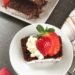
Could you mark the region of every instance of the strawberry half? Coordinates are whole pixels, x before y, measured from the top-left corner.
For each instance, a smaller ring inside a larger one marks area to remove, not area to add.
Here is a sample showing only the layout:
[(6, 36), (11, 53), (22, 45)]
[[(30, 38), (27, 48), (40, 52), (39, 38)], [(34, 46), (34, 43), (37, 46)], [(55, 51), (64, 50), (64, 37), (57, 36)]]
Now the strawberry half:
[(52, 32), (54, 33), (50, 33), (49, 37), (51, 41), (52, 44), (51, 45), (50, 49), (48, 50), (48, 54), (49, 56), (53, 56), (57, 54), (60, 50), (60, 48), (61, 46), (59, 37), (56, 33)]
[(40, 52), (41, 52), (43, 56), (46, 56), (48, 53), (49, 48), (50, 50), (51, 44), (51, 39), (50, 41), (49, 37), (44, 36), (40, 38), (39, 38), (36, 43), (36, 46)]
[(36, 42), (36, 46), (38, 50), (42, 53), (43, 56), (48, 56), (46, 55), (51, 56), (52, 56), (56, 55), (59, 51), (61, 46), (59, 36), (55, 33), (53, 29), (51, 28), (47, 29), (49, 28), (44, 29), (42, 26), (38, 26), (40, 27), (37, 27), (37, 30), (41, 33), (40, 36)]
[(3, 5), (6, 9), (8, 5), (10, 1), (10, 0), (3, 0)]

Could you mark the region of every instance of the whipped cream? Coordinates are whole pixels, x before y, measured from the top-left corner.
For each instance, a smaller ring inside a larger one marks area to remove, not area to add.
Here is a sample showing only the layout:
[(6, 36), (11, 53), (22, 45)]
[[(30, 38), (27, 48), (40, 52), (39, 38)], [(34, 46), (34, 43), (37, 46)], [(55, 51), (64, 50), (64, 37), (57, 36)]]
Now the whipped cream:
[(30, 51), (31, 55), (31, 57), (35, 57), (35, 56), (39, 59), (44, 59), (44, 57), (37, 48), (36, 45), (37, 38), (33, 36), (30, 36), (28, 39), (27, 44), (26, 42), (27, 50)]

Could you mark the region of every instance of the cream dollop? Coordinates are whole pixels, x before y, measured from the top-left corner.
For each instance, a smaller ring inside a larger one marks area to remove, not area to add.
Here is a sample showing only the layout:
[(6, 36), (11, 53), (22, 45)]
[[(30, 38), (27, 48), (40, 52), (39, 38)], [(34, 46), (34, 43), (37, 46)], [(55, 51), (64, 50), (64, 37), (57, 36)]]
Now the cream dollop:
[(27, 50), (31, 52), (31, 57), (35, 57), (35, 56), (39, 59), (43, 59), (44, 57), (37, 48), (36, 45), (37, 38), (33, 36), (30, 36), (28, 39), (27, 44), (26, 42)]

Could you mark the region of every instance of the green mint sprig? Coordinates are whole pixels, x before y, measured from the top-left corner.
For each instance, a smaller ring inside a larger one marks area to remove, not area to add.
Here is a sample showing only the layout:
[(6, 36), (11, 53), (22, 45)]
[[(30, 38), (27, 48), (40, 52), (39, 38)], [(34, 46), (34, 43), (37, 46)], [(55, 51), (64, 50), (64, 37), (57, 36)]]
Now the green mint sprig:
[(55, 32), (55, 29), (54, 28), (50, 28), (46, 27), (45, 29), (42, 25), (37, 25), (36, 30), (37, 28), (37, 30), (41, 35), (51, 32)]

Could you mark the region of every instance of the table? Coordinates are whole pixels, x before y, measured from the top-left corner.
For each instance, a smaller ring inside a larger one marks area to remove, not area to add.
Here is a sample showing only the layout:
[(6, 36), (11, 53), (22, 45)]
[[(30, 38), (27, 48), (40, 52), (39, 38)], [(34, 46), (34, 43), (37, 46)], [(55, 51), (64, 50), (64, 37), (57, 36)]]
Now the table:
[[(12, 74), (12, 75), (16, 75), (16, 74), (12, 67), (11, 66), (9, 58), (9, 47), (12, 39), (16, 33), (17, 32), (22, 28), (27, 25), (28, 25), (28, 24), (16, 19), (4, 14), (0, 12), (0, 68), (5, 67), (7, 67)], [(61, 27), (68, 16), (71, 11), (75, 8), (75, 0), (59, 0), (59, 2), (55, 9), (49, 18), (46, 23), (48, 23), (56, 26), (60, 28), (61, 28)]]

